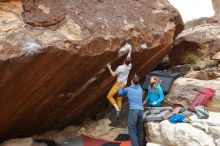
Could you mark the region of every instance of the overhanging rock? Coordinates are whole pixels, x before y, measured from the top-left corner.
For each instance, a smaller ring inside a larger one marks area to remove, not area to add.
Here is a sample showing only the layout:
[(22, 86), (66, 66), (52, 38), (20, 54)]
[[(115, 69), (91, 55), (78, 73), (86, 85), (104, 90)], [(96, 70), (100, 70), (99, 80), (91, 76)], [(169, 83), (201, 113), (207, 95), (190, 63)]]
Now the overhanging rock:
[(167, 1), (161, 0), (143, 0), (139, 1), (129, 0), (95, 0), (89, 1), (67, 0), (63, 1), (59, 0), (42, 0), (36, 1), (28, 0), (18, 1), (0, 2), (0, 74), (1, 78), (0, 85), (0, 135), (1, 141), (9, 138), (26, 136), (32, 134), (37, 134), (49, 130), (62, 128), (67, 125), (78, 122), (88, 117), (92, 117), (105, 107), (107, 102), (105, 97), (107, 92), (115, 81), (105, 69), (107, 63), (112, 62), (114, 69), (122, 62), (126, 54), (119, 55), (118, 52), (123, 43), (127, 42), (132, 45), (133, 51), (132, 55), (133, 61), (133, 67), (131, 75), (135, 72), (142, 77), (150, 70), (158, 64), (164, 56), (168, 54), (174, 39), (183, 29), (183, 23), (180, 15)]

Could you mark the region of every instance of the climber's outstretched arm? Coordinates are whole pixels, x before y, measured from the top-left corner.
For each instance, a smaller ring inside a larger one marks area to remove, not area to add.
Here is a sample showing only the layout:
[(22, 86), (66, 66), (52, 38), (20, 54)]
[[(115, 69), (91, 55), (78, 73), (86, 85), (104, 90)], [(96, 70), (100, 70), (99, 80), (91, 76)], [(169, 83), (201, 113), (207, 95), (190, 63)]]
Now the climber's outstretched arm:
[(108, 62), (107, 67), (113, 77), (117, 76), (117, 72), (114, 72), (111, 67), (111, 64), (109, 63)]
[(130, 49), (128, 54), (127, 57), (127, 58), (131, 58), (131, 51), (133, 50)]

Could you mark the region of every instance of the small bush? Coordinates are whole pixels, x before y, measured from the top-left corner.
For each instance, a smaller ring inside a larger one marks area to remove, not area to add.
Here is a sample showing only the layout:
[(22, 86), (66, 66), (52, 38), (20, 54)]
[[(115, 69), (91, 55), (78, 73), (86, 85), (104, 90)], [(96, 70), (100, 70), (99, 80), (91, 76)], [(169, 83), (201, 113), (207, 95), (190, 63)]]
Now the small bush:
[(193, 53), (187, 53), (185, 57), (185, 62), (188, 64), (196, 64), (199, 60), (199, 56), (197, 54)]

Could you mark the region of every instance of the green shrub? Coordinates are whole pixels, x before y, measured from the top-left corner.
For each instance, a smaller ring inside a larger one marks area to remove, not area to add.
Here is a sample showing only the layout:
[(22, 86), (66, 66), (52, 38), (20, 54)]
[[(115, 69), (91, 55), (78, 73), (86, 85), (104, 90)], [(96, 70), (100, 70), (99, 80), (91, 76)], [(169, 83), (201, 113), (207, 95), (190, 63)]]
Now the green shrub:
[(185, 62), (188, 64), (196, 64), (199, 60), (199, 56), (197, 54), (193, 53), (187, 53), (185, 57)]

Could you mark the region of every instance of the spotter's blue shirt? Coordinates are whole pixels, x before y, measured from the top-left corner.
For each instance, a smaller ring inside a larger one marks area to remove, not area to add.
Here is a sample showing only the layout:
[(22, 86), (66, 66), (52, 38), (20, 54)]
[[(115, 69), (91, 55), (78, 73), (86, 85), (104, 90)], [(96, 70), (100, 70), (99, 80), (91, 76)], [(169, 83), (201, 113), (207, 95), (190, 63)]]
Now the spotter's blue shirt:
[(128, 98), (129, 104), (129, 108), (132, 109), (144, 110), (143, 104), (142, 101), (143, 91), (140, 85), (139, 84), (137, 85), (132, 85), (126, 88), (120, 88), (119, 92), (118, 93), (119, 96), (127, 96)]

